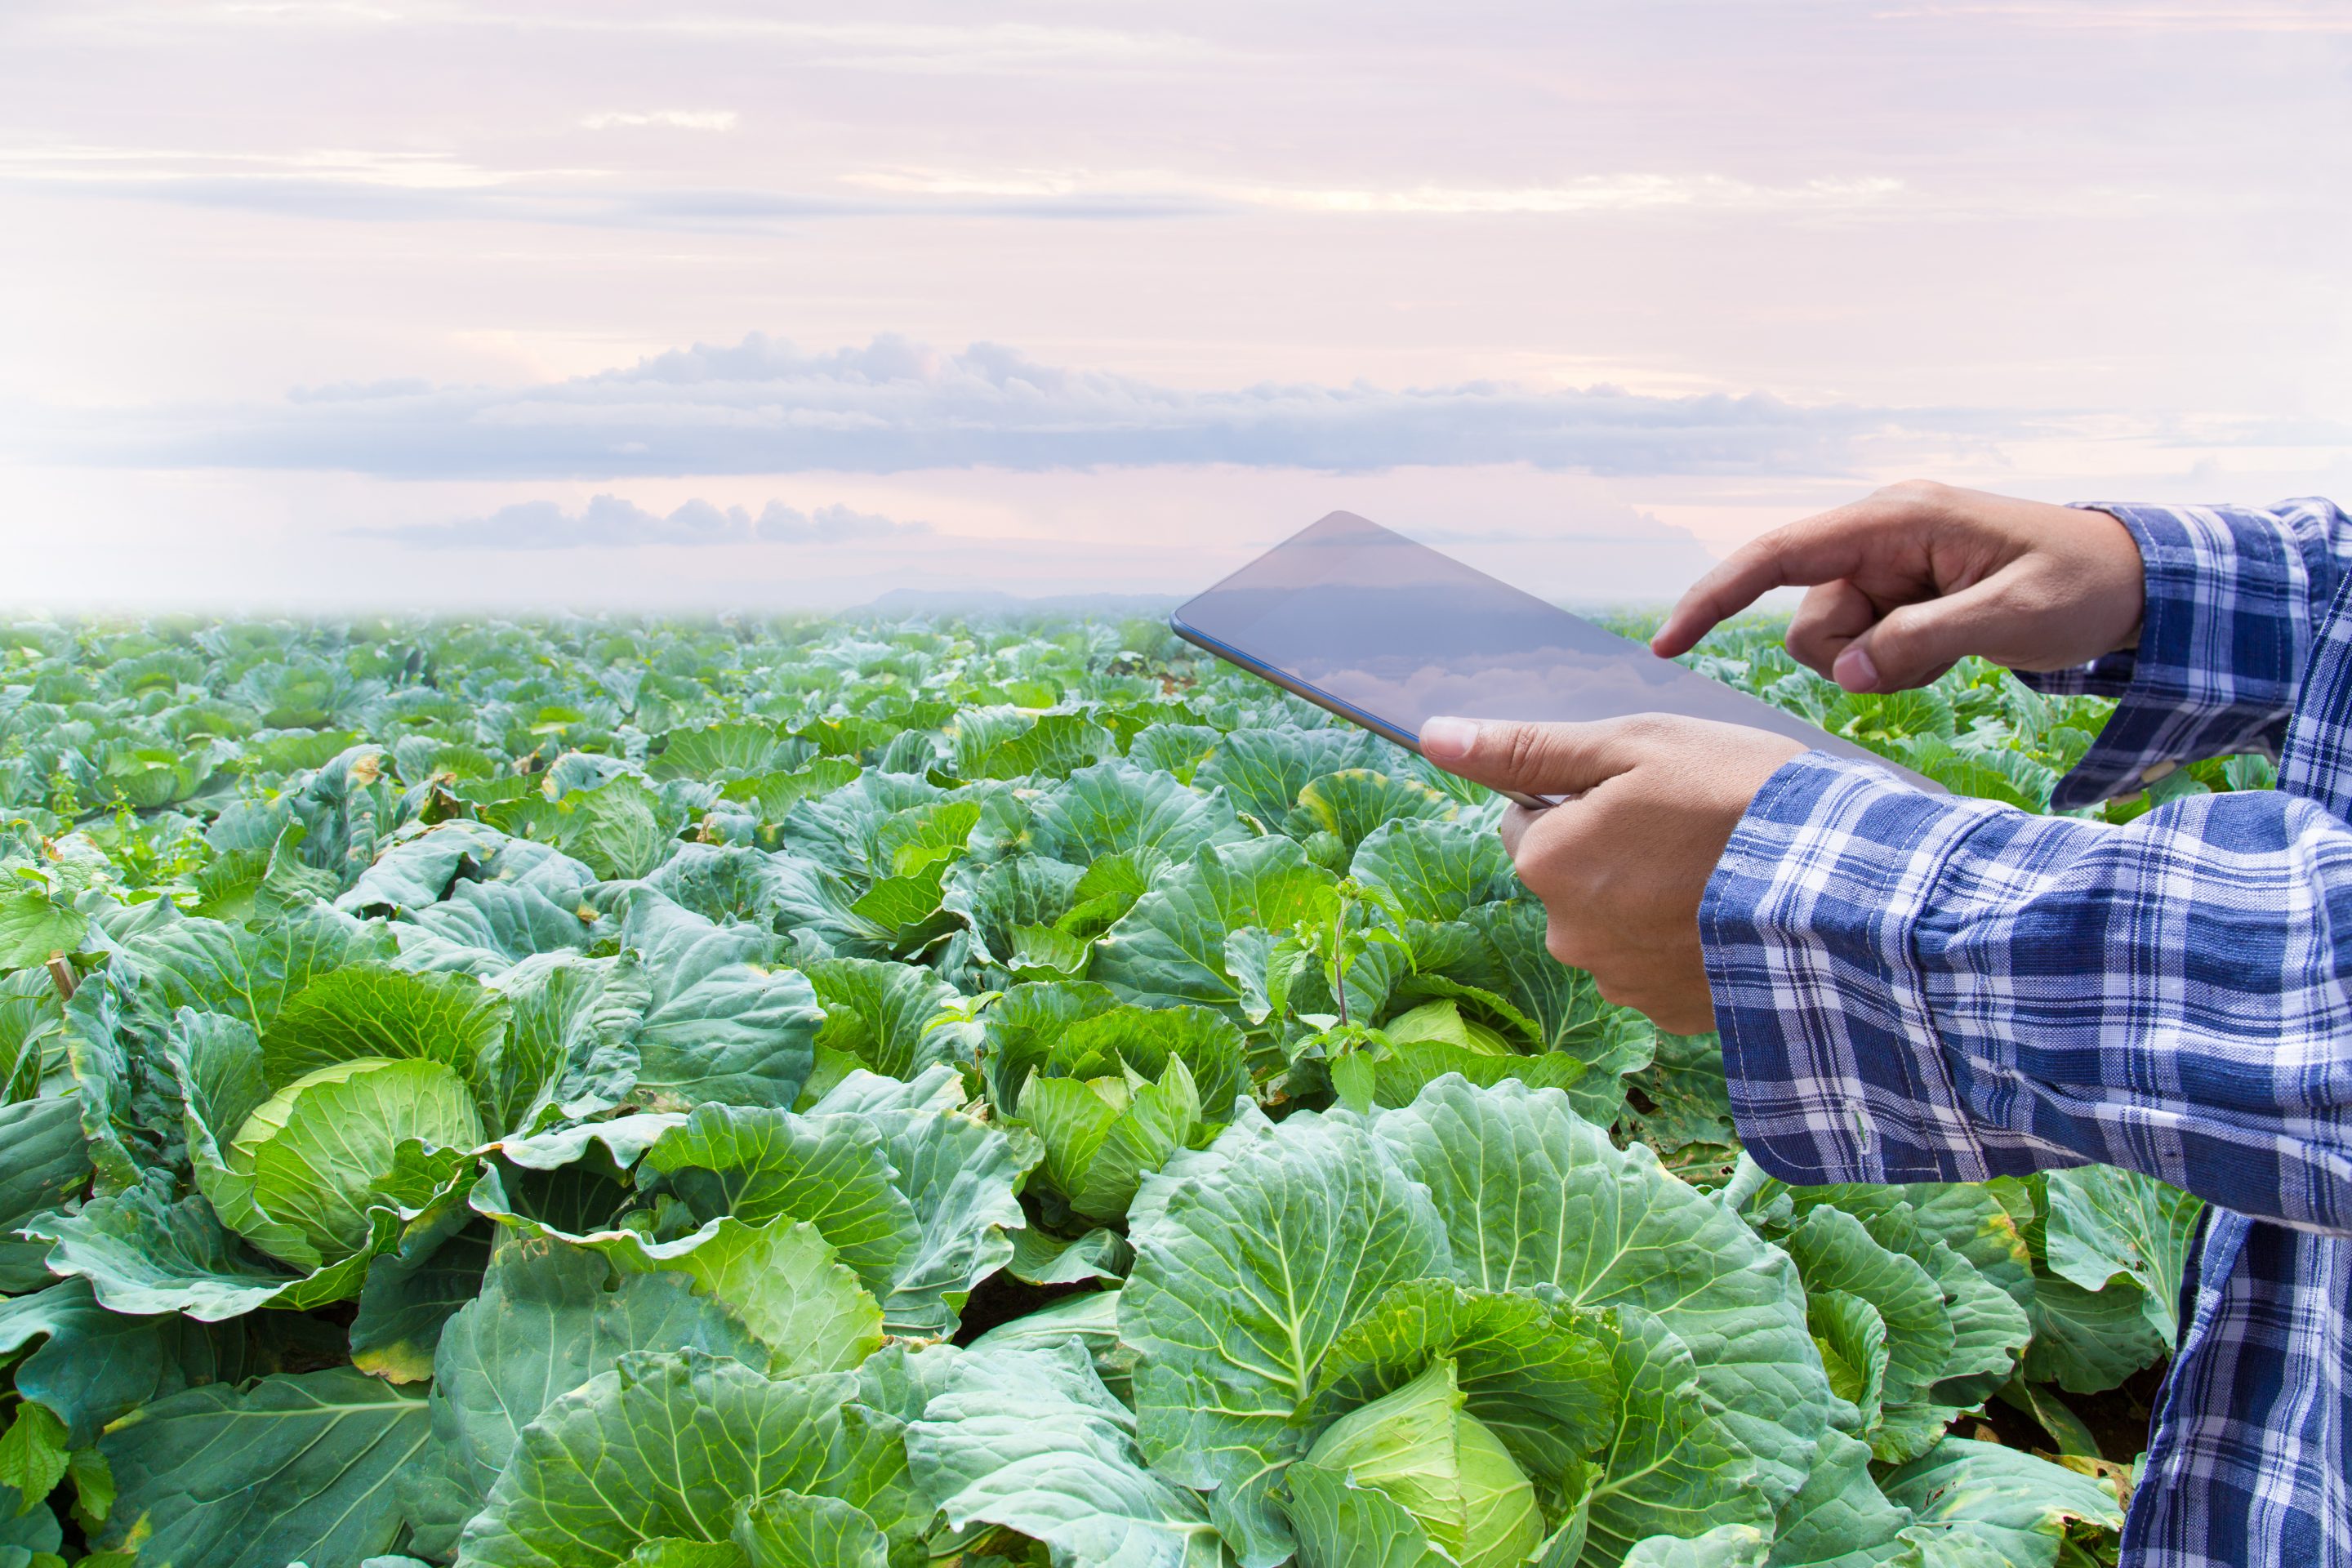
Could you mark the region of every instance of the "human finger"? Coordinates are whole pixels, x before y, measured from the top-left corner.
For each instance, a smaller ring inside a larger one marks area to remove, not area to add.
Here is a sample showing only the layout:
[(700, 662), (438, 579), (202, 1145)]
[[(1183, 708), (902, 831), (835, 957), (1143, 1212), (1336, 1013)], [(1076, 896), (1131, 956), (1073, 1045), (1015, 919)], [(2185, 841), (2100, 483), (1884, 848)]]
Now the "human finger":
[(1576, 795), (1632, 767), (1640, 749), (1624, 720), (1588, 723), (1549, 723), (1438, 717), (1424, 721), (1417, 740), (1423, 757), (1447, 771), (1499, 791), (1544, 795)]
[(1843, 648), (1879, 619), (1878, 606), (1851, 581), (1842, 578), (1811, 588), (1791, 618), (1784, 641), (1789, 652), (1801, 664), (1826, 677)]
[(1609, 815), (1595, 799), (1568, 801), (1561, 805), (1538, 811), (1517, 810), (1506, 844), (1521, 880), (1552, 912), (1553, 921), (1562, 921), (1562, 910), (1571, 911), (1566, 923), (1574, 924), (1591, 913), (1589, 898), (1580, 891), (1587, 875), (1612, 852), (1612, 845), (1595, 830), (1604, 827)]
[(1851, 640), (1835, 656), (1830, 673), (1839, 685), (1853, 692), (1887, 692), (1923, 686), (1969, 654), (1994, 651), (2002, 636), (2007, 585), (2001, 573), (1953, 595), (1896, 607)]
[(1516, 861), (1523, 837), (1542, 814), (1515, 803), (1507, 807), (1497, 825), (1497, 830), (1507, 851)]
[(1874, 537), (1882, 535), (1888, 520), (1885, 509), (1864, 502), (1836, 509), (1775, 530), (1742, 546), (1685, 591), (1652, 639), (1652, 650), (1665, 658), (1685, 653), (1713, 626), (1752, 604), (1765, 593), (1781, 586), (1815, 584), (1853, 575), (1866, 561)]

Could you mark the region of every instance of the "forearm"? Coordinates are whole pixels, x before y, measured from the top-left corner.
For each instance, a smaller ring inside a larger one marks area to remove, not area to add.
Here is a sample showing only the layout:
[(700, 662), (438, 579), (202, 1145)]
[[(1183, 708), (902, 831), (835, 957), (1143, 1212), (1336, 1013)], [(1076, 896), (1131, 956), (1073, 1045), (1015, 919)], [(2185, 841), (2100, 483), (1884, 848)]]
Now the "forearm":
[(2352, 1231), (2352, 830), (2312, 805), (2265, 793), (2187, 801), (2124, 826), (2042, 817), (1905, 793), (1856, 766), (1810, 756), (1790, 765), (1758, 797), (1709, 885), (1701, 921), (1741, 1133), (1760, 1162), (1791, 1181), (1972, 1179), (2095, 1160), (2143, 1171), (2236, 1210), (2315, 1228)]

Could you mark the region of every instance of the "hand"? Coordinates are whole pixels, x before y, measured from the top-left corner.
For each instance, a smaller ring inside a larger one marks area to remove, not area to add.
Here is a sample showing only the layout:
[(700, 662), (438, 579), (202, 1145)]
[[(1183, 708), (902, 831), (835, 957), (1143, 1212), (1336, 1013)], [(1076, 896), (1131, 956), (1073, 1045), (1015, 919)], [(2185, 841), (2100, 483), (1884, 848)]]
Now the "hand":
[(1636, 1008), (1673, 1033), (1703, 1033), (1714, 1027), (1713, 1002), (1702, 959), (1697, 913), (1704, 889), (1739, 820), (1766, 780), (1804, 748), (1797, 742), (1758, 729), (1663, 715), (1644, 715), (1597, 723), (1555, 724), (1432, 719), (1419, 731), (1423, 754), (1445, 770), (1495, 788), (1576, 797), (1542, 812), (1514, 805), (1500, 828), (1521, 878), (1548, 910), (1547, 949), (1560, 962), (1591, 972), (1605, 1000)]
[(2008, 498), (1914, 480), (1774, 531), (1738, 550), (1685, 593), (1651, 643), (1665, 658), (1686, 652), (1712, 626), (1775, 586), (1810, 585), (1785, 638), (1790, 655), (1852, 692), (1882, 692), (1925, 685), (1972, 653), (2019, 670), (2058, 670), (2136, 646), (2144, 602), (2144, 574), (2137, 546), (2124, 524), (2107, 513)]

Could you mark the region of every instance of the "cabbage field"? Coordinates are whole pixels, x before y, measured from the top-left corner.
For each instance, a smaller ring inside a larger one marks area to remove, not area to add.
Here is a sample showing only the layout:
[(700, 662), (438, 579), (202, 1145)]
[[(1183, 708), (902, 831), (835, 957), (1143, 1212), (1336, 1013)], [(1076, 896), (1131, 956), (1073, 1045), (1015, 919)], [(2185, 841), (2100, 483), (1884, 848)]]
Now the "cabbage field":
[[(447, 1562), (482, 1568), (1154, 1568), (2084, 1564), (2112, 1562), (2197, 1203), (2104, 1167), (1982, 1184), (1789, 1189), (1739, 1157), (1713, 1040), (1661, 1036), (1546, 955), (1542, 920), (1493, 835), (1496, 799), (1184, 648), (1149, 620), (562, 620), (455, 623), (15, 623), (0, 646), (0, 1568), (399, 1568)], [(1970, 663), (1921, 694), (1850, 698), (1793, 667), (1765, 627), (1714, 638), (1696, 662), (1968, 791), (2037, 809), (2105, 716)], [(2174, 773), (2167, 793), (2266, 784), (2245, 758)]]

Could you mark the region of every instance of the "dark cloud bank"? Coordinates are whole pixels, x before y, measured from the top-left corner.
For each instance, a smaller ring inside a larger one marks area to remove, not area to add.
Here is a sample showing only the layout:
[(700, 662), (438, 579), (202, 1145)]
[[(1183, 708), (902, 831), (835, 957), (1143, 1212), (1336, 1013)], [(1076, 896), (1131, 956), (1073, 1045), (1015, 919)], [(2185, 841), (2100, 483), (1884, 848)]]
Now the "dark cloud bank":
[(1604, 475), (1840, 473), (1855, 468), (1864, 447), (1891, 439), (1981, 439), (1995, 434), (1991, 416), (1963, 412), (1798, 405), (1766, 393), (1660, 397), (1601, 386), (1550, 391), (1488, 381), (1408, 389), (1270, 383), (1230, 390), (1178, 389), (1117, 374), (1045, 366), (1012, 349), (982, 343), (951, 354), (885, 335), (862, 347), (814, 353), (758, 333), (730, 346), (695, 345), (598, 374), (520, 387), (422, 386), (410, 381), (296, 393), (278, 404), (53, 415), (17, 427), (26, 456), (106, 464), (346, 470), (393, 478), (592, 480), (648, 476), (992, 467), (1018, 469), (1219, 463), (1343, 471), (1518, 462)]

